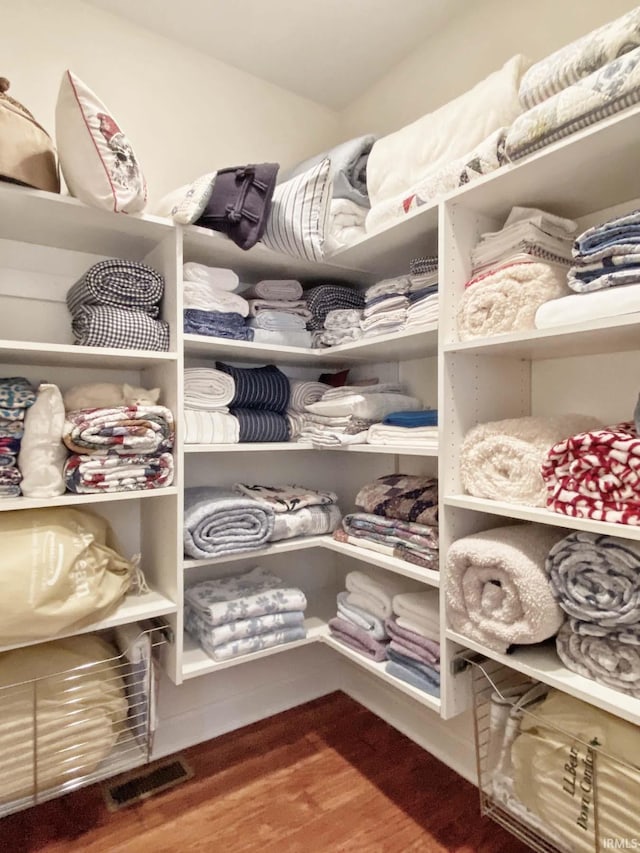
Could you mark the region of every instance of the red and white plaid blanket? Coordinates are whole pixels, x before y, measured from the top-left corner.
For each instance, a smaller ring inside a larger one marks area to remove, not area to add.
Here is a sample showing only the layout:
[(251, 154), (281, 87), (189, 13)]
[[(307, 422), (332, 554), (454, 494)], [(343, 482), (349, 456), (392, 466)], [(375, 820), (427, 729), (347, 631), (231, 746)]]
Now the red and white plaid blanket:
[(633, 423), (626, 422), (612, 426), (575, 435), (557, 443), (549, 450), (541, 472), (548, 490), (547, 504), (553, 511), (570, 516), (640, 526), (640, 438)]

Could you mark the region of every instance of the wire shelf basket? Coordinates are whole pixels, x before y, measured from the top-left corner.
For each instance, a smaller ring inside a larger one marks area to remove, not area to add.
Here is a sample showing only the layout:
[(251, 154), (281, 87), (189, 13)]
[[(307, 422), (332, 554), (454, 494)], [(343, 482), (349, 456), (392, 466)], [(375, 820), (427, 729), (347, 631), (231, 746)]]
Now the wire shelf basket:
[[(155, 649), (167, 642), (166, 626), (155, 623), (140, 631), (120, 654), (110, 655), (115, 649), (91, 634), (74, 639), (92, 652), (94, 648), (102, 651), (102, 657), (94, 656), (92, 661), (20, 682), (16, 681), (0, 686), (0, 817), (21, 810), (139, 766), (150, 761), (154, 728), (156, 695)], [(37, 655), (39, 646), (29, 647), (28, 654)]]
[[(555, 724), (542, 711), (546, 699), (557, 692), (499, 663), (470, 654), (464, 657), (471, 663), (477, 768), (481, 811), (539, 853), (603, 853), (607, 850), (640, 850), (640, 729), (581, 702), (587, 721), (584, 725), (569, 712), (564, 719), (566, 728)], [(598, 729), (600, 714), (614, 721), (614, 730)], [(616, 753), (602, 745), (616, 741)], [(586, 731), (601, 733), (601, 738), (585, 736)], [(620, 757), (622, 741), (625, 745), (625, 760)]]

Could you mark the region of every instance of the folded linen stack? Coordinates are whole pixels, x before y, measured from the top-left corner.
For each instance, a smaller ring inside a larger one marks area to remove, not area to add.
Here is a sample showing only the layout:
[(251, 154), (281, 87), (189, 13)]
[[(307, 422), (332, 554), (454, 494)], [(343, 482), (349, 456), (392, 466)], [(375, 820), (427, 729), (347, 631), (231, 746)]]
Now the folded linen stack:
[(545, 565), (550, 549), (564, 536), (562, 531), (540, 525), (519, 524), (484, 531), (461, 538), (452, 544), (446, 556), (446, 599), (449, 625), (453, 630), (497, 652), (505, 653), (510, 645), (539, 643), (555, 635), (563, 623), (563, 614), (555, 600)]
[(366, 572), (354, 571), (346, 575), (346, 591), (340, 592), (337, 597), (338, 613), (328, 623), (331, 635), (349, 647), (378, 662), (387, 659), (389, 639), (385, 623), (392, 615), (392, 602), (395, 595), (419, 587), (415, 582), (370, 568)]
[(63, 441), (71, 453), (65, 464), (63, 474), (67, 488), (77, 494), (146, 490), (170, 486), (173, 480), (174, 463), (171, 451), (174, 443), (174, 422), (172, 412), (165, 406), (132, 405), (107, 408), (81, 409), (67, 412), (63, 432)]
[(467, 282), (458, 307), (457, 326), (460, 340), (535, 328), (536, 313), (541, 305), (568, 294), (567, 274), (571, 256), (572, 239), (577, 227), (575, 222), (537, 209), (514, 207), (501, 230), (483, 234), (472, 254), (473, 277)]
[(433, 696), (440, 696), (440, 661), (439, 594), (437, 589), (427, 591), (403, 593), (394, 596), (392, 604), (394, 616), (385, 622), (390, 641), (387, 651), (388, 662), (386, 666), (386, 672)]
[(619, 316), (640, 311), (640, 211), (636, 210), (624, 215), (615, 217), (588, 229), (578, 236), (573, 247), (573, 266), (569, 269), (568, 284), (574, 294), (541, 306), (536, 313), (535, 322), (537, 328), (545, 328), (558, 325), (592, 321), (604, 317)]
[(186, 444), (220, 444), (239, 443), (239, 423), (237, 418), (229, 412), (229, 406), (235, 394), (235, 382), (233, 377), (224, 372), (211, 368), (185, 368), (184, 373), (184, 440)]
[(0, 498), (7, 498), (18, 497), (21, 493), (20, 484), (22, 477), (17, 462), (24, 430), (25, 413), (34, 403), (36, 399), (36, 392), (27, 379), (20, 377), (8, 377), (0, 379)]
[(634, 423), (627, 422), (599, 429), (599, 425), (582, 427), (585, 431), (577, 432), (557, 442), (549, 449), (541, 469), (547, 492), (547, 504), (551, 510), (569, 516), (632, 525), (640, 525), (640, 482), (638, 475), (640, 464), (640, 439)]
[(333, 533), (336, 540), (381, 553), (436, 571), (439, 567), (438, 506), (437, 480), (427, 477), (395, 474), (381, 477), (373, 483), (365, 485), (356, 496), (355, 503), (360, 512), (348, 514), (343, 518), (342, 527)]
[(467, 432), (460, 451), (460, 469), (462, 484), (467, 493), (479, 497), (533, 506), (546, 506), (550, 471), (543, 476), (542, 467), (548, 452), (557, 442), (582, 430), (599, 428), (600, 423), (596, 418), (583, 415), (563, 415), (555, 417), (525, 417), (478, 424)]
[(312, 316), (308, 321), (307, 328), (311, 331), (322, 331), (325, 327), (325, 321), (328, 313), (333, 310), (340, 309), (362, 309), (364, 305), (364, 297), (360, 291), (346, 285), (328, 284), (322, 284), (307, 289), (303, 295), (306, 305)]
[(400, 276), (395, 278), (385, 279), (368, 288), (365, 292), (365, 305), (360, 325), (364, 338), (401, 331), (405, 328), (409, 303), (408, 295), (410, 283), (407, 276)]
[(556, 644), (559, 656), (568, 669), (610, 687), (640, 698), (640, 543), (588, 532), (574, 531), (557, 543), (548, 554), (546, 565), (553, 593), (559, 605), (569, 618), (558, 634)]
[(185, 629), (210, 657), (217, 661), (223, 661), (306, 638), (304, 615), (307, 603), (304, 593), (298, 588), (285, 586), (281, 578), (262, 568), (256, 567), (240, 575), (202, 581), (185, 589)]
[(359, 309), (335, 309), (328, 312), (324, 322), (324, 329), (319, 336), (319, 343), (324, 346), (334, 346), (359, 340), (362, 336), (360, 325), (363, 311)]
[(367, 435), (367, 443), (374, 445), (405, 446), (419, 447), (438, 451), (438, 415), (437, 410), (419, 410), (415, 411), (394, 412), (384, 417), (382, 423), (372, 425), (369, 429)]
[(319, 401), (325, 392), (329, 390), (331, 386), (322, 382), (290, 379), (290, 400), (286, 415), (289, 423), (291, 440), (298, 439), (304, 426), (306, 406)]
[(209, 267), (195, 262), (188, 262), (183, 265), (183, 289), (184, 333), (195, 334), (238, 340), (249, 341), (253, 340), (253, 335), (246, 325), (245, 319), (249, 312), (249, 306), (245, 298), (234, 292), (239, 286), (239, 279), (235, 272), (226, 268)]
[(310, 333), (306, 331), (306, 323), (312, 316), (302, 298), (303, 290), (299, 280), (260, 280), (242, 293), (248, 301), (250, 316), (248, 322), (249, 327), (253, 330), (254, 340), (261, 343), (289, 346), (310, 347), (312, 338)]
[(312, 536), (332, 533), (340, 524), (342, 517), (338, 502), (338, 496), (332, 491), (321, 491), (293, 485), (253, 485), (237, 483), (233, 487), (234, 492), (267, 505), (274, 512), (274, 522), (273, 529), (268, 538), (270, 542), (303, 536)]
[(402, 386), (390, 383), (382, 383), (368, 386), (343, 386), (326, 391), (321, 400), (307, 405), (300, 440), (307, 441), (318, 447), (340, 447), (352, 444), (364, 444), (367, 440), (368, 429), (374, 423), (379, 421), (390, 412), (416, 410), (420, 408), (420, 401), (404, 394)]
[(158, 318), (164, 290), (164, 279), (160, 274), (145, 264), (128, 260), (108, 259), (93, 265), (68, 291), (66, 297), (67, 306), (72, 316), (72, 328), (75, 344), (84, 346), (167, 351), (170, 345), (169, 325)]
[(255, 368), (239, 368), (218, 361), (215, 368), (231, 377), (234, 381), (234, 394), (229, 404), (230, 412), (239, 422), (239, 443), (258, 442), (287, 442), (290, 438), (289, 422), (286, 416), (290, 395), (289, 378), (274, 365)]

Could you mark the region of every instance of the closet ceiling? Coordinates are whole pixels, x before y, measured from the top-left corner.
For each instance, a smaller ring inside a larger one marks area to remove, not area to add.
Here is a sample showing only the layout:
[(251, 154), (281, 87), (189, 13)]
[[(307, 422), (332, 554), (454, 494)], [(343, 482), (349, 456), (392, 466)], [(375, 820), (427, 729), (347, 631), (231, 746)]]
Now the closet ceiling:
[(105, 0), (86, 0), (89, 4), (126, 18), (147, 29), (204, 52), (224, 62), (333, 109), (345, 107), (431, 35), (464, 4), (464, 0), (234, 0)]

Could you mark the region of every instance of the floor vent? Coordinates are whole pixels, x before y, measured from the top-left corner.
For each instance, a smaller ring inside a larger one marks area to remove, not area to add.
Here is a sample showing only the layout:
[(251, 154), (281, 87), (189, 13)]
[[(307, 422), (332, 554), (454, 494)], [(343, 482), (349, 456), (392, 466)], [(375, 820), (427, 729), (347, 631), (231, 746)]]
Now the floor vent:
[(193, 777), (193, 773), (186, 762), (182, 757), (173, 757), (166, 761), (143, 767), (110, 781), (103, 789), (107, 806), (109, 810), (114, 812), (145, 800), (159, 793), (175, 786)]

